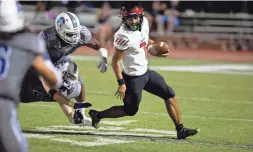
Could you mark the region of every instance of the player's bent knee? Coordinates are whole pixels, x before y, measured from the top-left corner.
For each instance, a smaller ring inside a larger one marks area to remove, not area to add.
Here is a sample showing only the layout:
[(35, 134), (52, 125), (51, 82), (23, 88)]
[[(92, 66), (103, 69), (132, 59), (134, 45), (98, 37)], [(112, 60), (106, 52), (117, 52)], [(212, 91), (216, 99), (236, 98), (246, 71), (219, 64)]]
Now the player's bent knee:
[(162, 98), (166, 101), (171, 98), (174, 98), (175, 96), (175, 91), (170, 87), (167, 88), (167, 92), (166, 95)]
[(124, 105), (124, 112), (129, 116), (134, 116), (138, 111), (139, 107), (136, 105), (126, 105), (128, 104)]
[(168, 90), (170, 97), (170, 98), (174, 98), (175, 96), (175, 91), (171, 88), (168, 89)]

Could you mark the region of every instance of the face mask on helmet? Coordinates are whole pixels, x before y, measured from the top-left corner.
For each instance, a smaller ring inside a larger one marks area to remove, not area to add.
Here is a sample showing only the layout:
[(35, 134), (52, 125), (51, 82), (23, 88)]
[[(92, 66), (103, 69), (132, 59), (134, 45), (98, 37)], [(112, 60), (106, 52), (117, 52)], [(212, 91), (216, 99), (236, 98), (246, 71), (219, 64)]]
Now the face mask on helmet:
[(77, 44), (80, 39), (80, 28), (81, 28), (79, 20), (75, 14), (69, 12), (65, 12), (58, 15), (55, 21), (55, 28), (57, 32), (61, 39), (68, 43), (73, 44)]
[(55, 66), (62, 72), (63, 80), (63, 87), (67, 88), (68, 89), (75, 89), (75, 83), (78, 82), (78, 70), (77, 66), (74, 62), (70, 61), (64, 61), (59, 63)]
[(142, 18), (138, 15), (128, 15), (130, 16), (126, 16), (125, 19), (127, 25), (130, 29), (134, 31), (138, 30), (138, 27), (140, 23), (140, 18)]
[(63, 38), (67, 43), (74, 44), (78, 43), (78, 42), (80, 39), (80, 31), (75, 32), (77, 33), (70, 33), (64, 32), (64, 38)]
[(69, 71), (65, 71), (62, 73), (63, 77), (63, 86), (68, 89), (75, 89), (75, 84), (78, 80), (78, 77), (77, 76), (73, 74), (68, 72)]

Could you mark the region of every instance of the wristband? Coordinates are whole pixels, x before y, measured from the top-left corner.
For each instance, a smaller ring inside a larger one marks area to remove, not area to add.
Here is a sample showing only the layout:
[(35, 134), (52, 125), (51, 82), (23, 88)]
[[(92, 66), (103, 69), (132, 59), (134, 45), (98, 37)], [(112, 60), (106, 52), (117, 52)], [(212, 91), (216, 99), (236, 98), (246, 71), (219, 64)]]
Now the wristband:
[(123, 79), (119, 79), (121, 80), (117, 80), (118, 84), (118, 85), (122, 85), (125, 84), (125, 80)]

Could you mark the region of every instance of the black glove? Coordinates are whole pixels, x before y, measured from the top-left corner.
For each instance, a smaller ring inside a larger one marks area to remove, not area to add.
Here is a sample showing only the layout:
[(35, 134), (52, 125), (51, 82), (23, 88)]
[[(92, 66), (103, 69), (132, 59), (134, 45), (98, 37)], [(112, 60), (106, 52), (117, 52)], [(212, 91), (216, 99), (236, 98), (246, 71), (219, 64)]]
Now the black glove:
[(82, 114), (79, 110), (75, 110), (74, 117), (73, 119), (75, 124), (79, 124), (83, 122), (84, 118)]
[(74, 107), (74, 109), (84, 108), (88, 108), (92, 106), (92, 104), (87, 102), (75, 102)]

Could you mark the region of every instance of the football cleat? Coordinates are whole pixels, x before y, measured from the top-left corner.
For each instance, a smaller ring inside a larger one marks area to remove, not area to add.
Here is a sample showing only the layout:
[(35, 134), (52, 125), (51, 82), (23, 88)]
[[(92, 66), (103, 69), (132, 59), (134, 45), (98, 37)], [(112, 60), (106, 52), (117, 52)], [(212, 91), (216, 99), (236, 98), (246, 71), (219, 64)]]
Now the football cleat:
[(91, 116), (92, 122), (92, 126), (97, 129), (99, 128), (99, 125), (100, 119), (97, 118), (98, 111), (94, 110), (90, 110), (89, 113), (90, 118)]
[(193, 136), (197, 134), (200, 130), (201, 129), (194, 129), (186, 128), (181, 129), (183, 130), (177, 131), (177, 139), (184, 139), (190, 136)]

